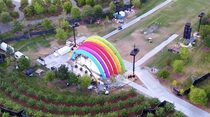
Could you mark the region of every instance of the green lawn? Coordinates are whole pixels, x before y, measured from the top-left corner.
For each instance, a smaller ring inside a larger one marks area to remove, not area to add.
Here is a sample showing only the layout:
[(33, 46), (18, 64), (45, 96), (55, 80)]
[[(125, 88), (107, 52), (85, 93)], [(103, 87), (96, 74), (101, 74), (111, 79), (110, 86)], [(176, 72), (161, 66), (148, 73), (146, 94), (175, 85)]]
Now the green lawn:
[(139, 12), (135, 15), (138, 16), (139, 16), (153, 8), (159, 4), (167, 0), (148, 0), (146, 3), (142, 4), (142, 5)]
[[(195, 0), (174, 0), (170, 5), (163, 9), (158, 11), (132, 26), (112, 37), (110, 38), (113, 39), (130, 39), (128, 38), (135, 30), (142, 29), (143, 29), (149, 26), (154, 23), (159, 23), (161, 27), (167, 28), (170, 33), (175, 33), (183, 29), (183, 25), (187, 22), (189, 22), (189, 21), (194, 23), (198, 21), (197, 15), (202, 11), (204, 10), (206, 11), (210, 11), (208, 8), (210, 5), (210, 0), (201, 0), (203, 1)], [(168, 36), (167, 34), (166, 38)]]
[(53, 35), (47, 35), (45, 36), (40, 36), (36, 37), (26, 40), (19, 41), (14, 43), (13, 44), (12, 46), (17, 50), (22, 51), (26, 51), (30, 50), (35, 51), (40, 47), (48, 47), (50, 46), (49, 42), (51, 41), (49, 40), (52, 40)]

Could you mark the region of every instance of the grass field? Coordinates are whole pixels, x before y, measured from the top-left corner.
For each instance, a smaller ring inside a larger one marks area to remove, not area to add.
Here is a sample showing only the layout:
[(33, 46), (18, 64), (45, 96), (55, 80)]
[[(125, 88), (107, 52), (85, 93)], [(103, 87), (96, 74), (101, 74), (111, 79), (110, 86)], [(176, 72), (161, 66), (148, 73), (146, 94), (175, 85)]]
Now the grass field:
[[(190, 22), (195, 25), (198, 20), (198, 14), (202, 11), (210, 11), (208, 8), (210, 5), (210, 0), (201, 0), (203, 1), (193, 0), (189, 1), (183, 0), (174, 0), (174, 1), (164, 8), (158, 11), (128, 28), (113, 36), (109, 39), (117, 48), (120, 52), (122, 54), (127, 51), (128, 52), (132, 49), (128, 47), (132, 47), (135, 42), (136, 46), (137, 47), (141, 49), (141, 53), (137, 55), (137, 59), (139, 59), (152, 49), (158, 45), (172, 34), (176, 33), (182, 36), (183, 28), (186, 22)], [(159, 28), (155, 33), (146, 35), (141, 33), (144, 30), (152, 24), (159, 24)], [(152, 36), (155, 35), (154, 41), (153, 44), (146, 43), (145, 41), (148, 37)], [(126, 50), (123, 45), (122, 47), (122, 42), (126, 43)], [(125, 54), (125, 55), (126, 56), (122, 55), (125, 60), (128, 55), (129, 54)], [(146, 44), (141, 44), (144, 43)]]
[(205, 11), (210, 10), (210, 9), (207, 8), (210, 6), (210, 1), (208, 0), (201, 0), (203, 1), (195, 0), (189, 0), (191, 1), (185, 0), (174, 0), (171, 4), (162, 10), (158, 11), (155, 13), (149, 16), (143, 20), (121, 32), (111, 38), (111, 40), (120, 39), (129, 39), (128, 37), (136, 30), (145, 28), (149, 26), (154, 23), (159, 23), (162, 28), (164, 27), (165, 28), (172, 33), (175, 33), (180, 31), (180, 29), (182, 29), (184, 24), (187, 22), (191, 22), (195, 23), (198, 19), (197, 16), (201, 11)]

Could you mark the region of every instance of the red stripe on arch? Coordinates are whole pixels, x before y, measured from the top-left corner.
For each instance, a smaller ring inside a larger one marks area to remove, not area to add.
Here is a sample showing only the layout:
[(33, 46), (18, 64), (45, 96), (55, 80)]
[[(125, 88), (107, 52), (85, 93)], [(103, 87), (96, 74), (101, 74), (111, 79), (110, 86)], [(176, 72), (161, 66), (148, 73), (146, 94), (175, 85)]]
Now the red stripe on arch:
[(93, 51), (95, 51), (101, 58), (104, 62), (104, 65), (105, 63), (108, 70), (109, 70), (109, 74), (112, 75), (114, 74), (111, 63), (109, 61), (106, 56), (105, 56), (101, 50), (100, 50), (95, 46), (88, 44), (84, 44), (79, 47), (86, 47), (92, 50)]
[(117, 66), (116, 65), (110, 54), (101, 46), (93, 42), (86, 41), (88, 42), (84, 42), (82, 45), (82, 46), (85, 45), (83, 46), (87, 45), (91, 45), (88, 47), (95, 47), (99, 49), (105, 56), (104, 58), (106, 58), (110, 63), (112, 67), (113, 71), (114, 74), (118, 74)]

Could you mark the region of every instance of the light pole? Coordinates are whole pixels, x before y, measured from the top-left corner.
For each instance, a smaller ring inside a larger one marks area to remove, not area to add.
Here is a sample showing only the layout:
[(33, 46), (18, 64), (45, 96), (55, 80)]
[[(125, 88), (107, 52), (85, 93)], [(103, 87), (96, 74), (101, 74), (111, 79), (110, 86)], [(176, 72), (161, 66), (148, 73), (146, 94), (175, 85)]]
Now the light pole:
[(135, 46), (134, 44), (134, 48), (130, 53), (130, 55), (133, 56), (133, 77), (135, 77), (135, 57), (139, 52), (140, 50), (139, 49), (135, 47)]
[(205, 14), (206, 13), (202, 12), (197, 16), (200, 18), (198, 28), (198, 32), (200, 32), (200, 27), (202, 20), (203, 16), (204, 17)]
[(120, 1), (118, 0), (113, 0), (113, 2), (115, 5), (115, 12), (117, 12), (119, 16), (119, 6)]
[(73, 22), (70, 26), (73, 30), (74, 42), (74, 47), (76, 47), (76, 39), (75, 32), (75, 28), (79, 26), (79, 23), (77, 22)]

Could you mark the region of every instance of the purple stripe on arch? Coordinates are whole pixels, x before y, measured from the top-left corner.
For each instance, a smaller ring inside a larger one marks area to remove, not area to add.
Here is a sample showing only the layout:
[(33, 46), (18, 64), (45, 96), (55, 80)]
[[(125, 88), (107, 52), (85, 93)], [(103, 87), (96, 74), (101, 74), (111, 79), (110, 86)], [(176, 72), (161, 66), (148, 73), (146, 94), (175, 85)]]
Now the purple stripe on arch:
[(110, 78), (110, 74), (107, 67), (101, 57), (94, 51), (93, 50), (83, 46), (84, 47), (79, 47), (79, 49), (84, 50), (92, 54), (99, 62), (102, 66), (107, 78)]

